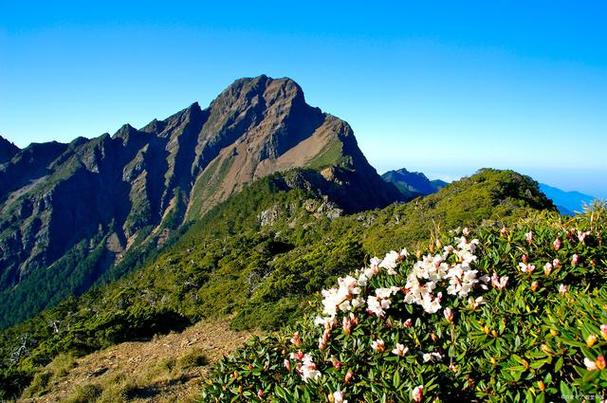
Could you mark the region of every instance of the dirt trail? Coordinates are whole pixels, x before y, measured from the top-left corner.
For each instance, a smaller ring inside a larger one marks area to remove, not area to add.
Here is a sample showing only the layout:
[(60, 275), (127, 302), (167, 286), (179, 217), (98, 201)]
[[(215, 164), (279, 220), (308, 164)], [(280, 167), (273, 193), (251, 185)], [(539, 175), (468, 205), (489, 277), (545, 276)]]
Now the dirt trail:
[[(93, 385), (100, 390), (96, 393), (106, 400), (122, 400), (160, 402), (192, 401), (200, 397), (201, 386), (211, 365), (243, 344), (253, 334), (249, 332), (239, 332), (231, 330), (227, 322), (205, 321), (192, 326), (181, 333), (173, 333), (155, 338), (147, 342), (125, 342), (98, 352), (76, 359), (68, 373), (53, 379), (47, 388), (50, 391), (42, 396), (20, 400), (24, 402), (56, 402), (77, 396), (80, 389), (80, 399), (87, 400), (81, 389)], [(111, 388), (117, 389), (113, 395), (105, 390)]]

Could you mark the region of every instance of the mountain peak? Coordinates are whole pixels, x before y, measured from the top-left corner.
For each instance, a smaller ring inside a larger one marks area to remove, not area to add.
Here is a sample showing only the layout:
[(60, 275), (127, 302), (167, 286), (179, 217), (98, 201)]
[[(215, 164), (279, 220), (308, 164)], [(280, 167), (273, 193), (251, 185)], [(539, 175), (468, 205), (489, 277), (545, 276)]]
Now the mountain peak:
[(238, 99), (243, 97), (247, 99), (254, 99), (255, 97), (264, 98), (270, 103), (283, 99), (299, 100), (303, 104), (305, 101), (304, 94), (302, 88), (293, 80), (289, 78), (272, 78), (265, 75), (261, 75), (256, 77), (241, 78), (236, 80), (222, 92), (214, 102), (229, 99)]
[(409, 171), (405, 168), (401, 168), (401, 169), (389, 171), (383, 174), (382, 178), (386, 181), (395, 185), (403, 194), (408, 196), (427, 195), (437, 191), (445, 185), (441, 183), (432, 183), (423, 172), (415, 172)]
[[(393, 202), (405, 199), (394, 186), (383, 181), (361, 152), (350, 127), (346, 122), (307, 104), (301, 87), (289, 78), (276, 79), (262, 75), (233, 81), (204, 111), (197, 102), (162, 120), (154, 120), (140, 130), (126, 123), (114, 134), (55, 147), (47, 152), (31, 152), (32, 157), (7, 167), (11, 174), (0, 175), (0, 216), (0, 229), (15, 222), (23, 223), (15, 238), (0, 232), (0, 291), (13, 287), (20, 282), (20, 273), (45, 273), (42, 269), (61, 262), (62, 257), (71, 254), (89, 255), (77, 245), (96, 245), (102, 252), (98, 260), (86, 267), (91, 270), (83, 276), (77, 290), (85, 289), (116, 262), (120, 263), (124, 254), (139, 247), (161, 246), (172, 233), (187, 222), (200, 219), (211, 209), (252, 182), (276, 173), (299, 169), (309, 172), (310, 182), (322, 185), (327, 197), (347, 212), (383, 207)], [(53, 295), (75, 292), (67, 286), (60, 291), (54, 288)], [(48, 301), (44, 300), (37, 307), (45, 305)]]
[(20, 151), (20, 150), (17, 146), (0, 135), (0, 164), (1, 164), (11, 159), (14, 155)]

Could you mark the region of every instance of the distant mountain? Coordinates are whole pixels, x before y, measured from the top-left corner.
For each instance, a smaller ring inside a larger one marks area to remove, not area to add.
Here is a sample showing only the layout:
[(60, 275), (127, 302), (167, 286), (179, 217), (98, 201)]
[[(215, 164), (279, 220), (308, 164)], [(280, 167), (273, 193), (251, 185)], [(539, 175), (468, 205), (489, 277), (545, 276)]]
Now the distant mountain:
[(584, 205), (588, 205), (598, 198), (575, 191), (565, 191), (555, 187), (546, 184), (540, 183), (540, 189), (548, 198), (552, 199), (554, 203), (562, 214), (569, 215), (573, 215), (578, 212), (583, 212)]
[(443, 188), (449, 184), (450, 183), (439, 179), (435, 179), (430, 181), (432, 185), (435, 189), (439, 190)]
[(385, 181), (391, 183), (402, 193), (407, 197), (413, 197), (427, 195), (434, 193), (446, 186), (447, 182), (440, 180), (436, 180), (430, 181), (422, 172), (411, 172), (404, 168), (401, 169), (389, 171), (383, 174), (382, 177)]
[(0, 161), (11, 161), (0, 165), (0, 298), (1, 302), (0, 323), (6, 325), (57, 302), (72, 293), (80, 295), (116, 264), (136, 266), (147, 252), (152, 253), (184, 224), (199, 219), (214, 206), (240, 190), (248, 183), (271, 174), (299, 167), (318, 172), (314, 184), (322, 183), (344, 212), (351, 212), (382, 207), (405, 198), (391, 185), (384, 182), (359, 149), (352, 130), (346, 122), (307, 104), (301, 87), (289, 78), (275, 79), (263, 76), (237, 80), (225, 90), (204, 110), (196, 103), (164, 120), (154, 120), (140, 130), (126, 124), (111, 137), (108, 133), (93, 139), (78, 138), (69, 144), (55, 143), (33, 144), (21, 151), (3, 139), (0, 143)]
[(10, 160), (13, 156), (19, 152), (19, 148), (18, 147), (1, 136), (0, 137), (0, 165)]

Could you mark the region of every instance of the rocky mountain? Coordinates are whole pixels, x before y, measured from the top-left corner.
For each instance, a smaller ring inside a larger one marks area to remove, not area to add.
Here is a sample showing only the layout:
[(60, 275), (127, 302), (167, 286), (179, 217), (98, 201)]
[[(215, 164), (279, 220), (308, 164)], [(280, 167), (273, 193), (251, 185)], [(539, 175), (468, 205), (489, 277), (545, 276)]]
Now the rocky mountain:
[(554, 203), (562, 214), (567, 215), (573, 215), (584, 211), (584, 207), (591, 204), (591, 203), (598, 198), (575, 191), (566, 191), (546, 184), (540, 183), (540, 189), (548, 198), (552, 199)]
[(410, 172), (405, 168), (388, 171), (381, 176), (386, 182), (391, 183), (406, 197), (414, 197), (431, 194), (436, 192), (447, 185), (447, 182), (440, 180), (429, 180), (426, 175), (420, 172)]
[(0, 137), (0, 165), (10, 160), (14, 155), (18, 153), (19, 149), (18, 147), (1, 136)]
[[(79, 294), (87, 289), (112, 266), (138, 252), (138, 248), (157, 249), (184, 223), (197, 220), (214, 206), (258, 178), (296, 167), (307, 168), (317, 173), (317, 184), (325, 184), (345, 212), (377, 208), (405, 198), (392, 186), (384, 182), (359, 149), (352, 130), (347, 123), (307, 104), (301, 87), (289, 78), (275, 79), (263, 76), (237, 80), (225, 90), (204, 110), (196, 103), (164, 120), (154, 120), (140, 130), (126, 124), (113, 135), (106, 134), (94, 139), (78, 138), (68, 144), (55, 143), (33, 144), (20, 151), (0, 141), (0, 147), (11, 160), (0, 166), (0, 294), (3, 301), (12, 301), (23, 309), (21, 319), (73, 293)], [(14, 312), (4, 310), (0, 319), (4, 325), (15, 321)], [(46, 290), (40, 290), (38, 284), (45, 284)]]

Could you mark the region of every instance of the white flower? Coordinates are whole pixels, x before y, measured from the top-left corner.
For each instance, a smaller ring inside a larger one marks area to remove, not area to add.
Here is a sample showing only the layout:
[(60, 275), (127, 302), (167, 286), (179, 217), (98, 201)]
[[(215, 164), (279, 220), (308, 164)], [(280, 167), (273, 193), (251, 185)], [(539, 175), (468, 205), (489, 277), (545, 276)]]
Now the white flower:
[(326, 322), (329, 318), (318, 316), (315, 317), (314, 323), (315, 325), (324, 326)]
[(402, 344), (398, 343), (397, 343), (395, 347), (392, 351), (392, 353), (398, 356), (403, 357), (407, 353), (409, 349)]
[(364, 305), (364, 299), (361, 297), (357, 297), (353, 299), (352, 298), (351, 303), (352, 309), (354, 310), (363, 305)]
[(370, 266), (373, 267), (379, 267), (379, 266), (382, 261), (382, 260), (376, 257), (374, 257), (370, 259)]
[(333, 402), (336, 403), (346, 403), (349, 401), (345, 400), (344, 399), (344, 395), (342, 391), (338, 389), (338, 390), (333, 393)]
[(446, 274), (445, 278), (449, 279), (449, 285), (447, 289), (448, 294), (453, 295), (457, 295), (461, 297), (466, 297), (478, 281), (476, 278), (477, 271), (475, 270), (466, 269), (461, 265), (456, 265)]
[(440, 310), (441, 306), (440, 304), (440, 300), (441, 299), (432, 297), (432, 295), (428, 293), (424, 293), (426, 294), (423, 294), (421, 305), (424, 310), (429, 313), (435, 313)]
[(522, 262), (519, 262), (519, 266), (522, 272), (525, 273), (530, 273), (534, 271), (535, 270), (535, 266), (531, 264), (527, 264)]
[(439, 361), (442, 359), (442, 355), (440, 353), (436, 352), (432, 352), (430, 353), (424, 353), (423, 356), (423, 360), (424, 362), (428, 362), (433, 361), (431, 362)]
[(385, 310), (389, 308), (391, 301), (388, 299), (382, 299), (375, 296), (368, 296), (367, 301), (367, 310), (372, 313), (378, 317), (383, 317), (385, 313)]
[(508, 276), (499, 277), (496, 272), (493, 272), (493, 274), (491, 278), (491, 283), (493, 287), (499, 290), (503, 289), (507, 286), (508, 280)]
[(471, 297), (468, 300), (468, 304), (470, 307), (473, 310), (477, 308), (481, 305), (485, 304), (484, 298), (481, 296), (480, 296), (475, 299)]
[(305, 354), (302, 361), (301, 373), (302, 379), (306, 382), (311, 379), (315, 380), (321, 377), (321, 373), (316, 368), (316, 366), (311, 356), (307, 354)]
[(389, 275), (394, 275), (398, 273), (395, 270), (398, 264), (398, 260), (400, 259), (400, 255), (398, 252), (394, 251), (390, 251), (390, 252), (386, 254), (384, 258), (379, 265), (380, 268), (382, 268), (386, 269)]
[(586, 237), (590, 235), (590, 231), (587, 231), (583, 232), (578, 230), (577, 234), (578, 238), (581, 243), (585, 243), (585, 241)]
[(386, 299), (390, 297), (390, 296), (399, 292), (401, 287), (393, 286), (389, 288), (376, 288), (375, 293), (378, 298)]
[(371, 346), (373, 350), (374, 351), (380, 353), (384, 351), (385, 349), (385, 344), (383, 340), (379, 339), (378, 339), (374, 341), (373, 341)]
[(322, 290), (323, 302), (322, 300), (324, 314), (329, 317), (333, 317), (337, 314), (337, 310), (345, 312), (351, 310), (353, 307), (350, 301), (355, 295), (359, 295), (361, 292), (359, 281), (355, 278), (351, 276), (346, 276), (346, 277), (338, 279), (338, 288), (332, 288), (328, 290)]
[(597, 370), (597, 366), (595, 362), (585, 357), (584, 359), (584, 363), (586, 367), (587, 370), (590, 371)]
[(559, 293), (564, 294), (568, 292), (568, 286), (564, 285), (565, 284), (560, 284), (558, 289)]

